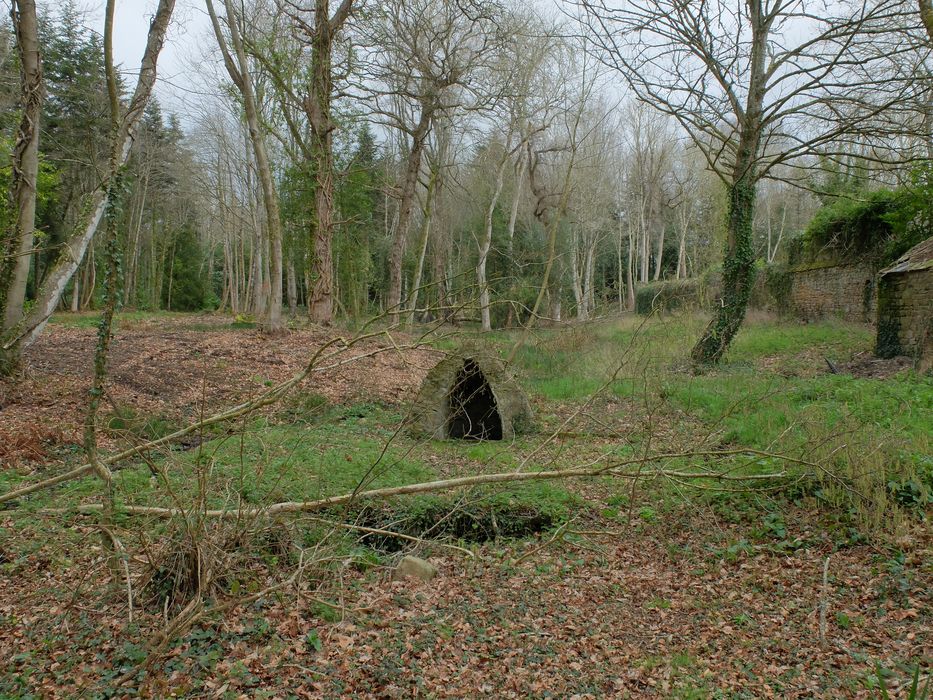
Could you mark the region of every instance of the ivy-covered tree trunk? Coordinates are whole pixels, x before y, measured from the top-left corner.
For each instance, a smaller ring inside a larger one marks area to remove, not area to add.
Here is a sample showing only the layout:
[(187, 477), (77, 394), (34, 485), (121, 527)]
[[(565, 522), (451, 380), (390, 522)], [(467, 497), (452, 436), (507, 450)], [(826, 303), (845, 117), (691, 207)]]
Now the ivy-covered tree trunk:
[[(20, 61), (23, 113), (13, 150), (11, 199), (13, 206), (13, 222), (9, 229), (0, 233), (0, 316), (1, 338), (21, 321), (23, 314), (26, 289), (32, 257), (35, 223), (38, 169), (39, 125), (42, 97), (42, 77), (35, 0), (13, 0), (11, 14)], [(18, 355), (0, 347), (0, 374), (9, 374), (18, 363)]]
[(748, 8), (752, 30), (749, 87), (744, 109), (739, 110), (739, 135), (728, 190), (727, 237), (723, 263), (722, 298), (713, 318), (691, 352), (693, 364), (699, 367), (718, 363), (725, 353), (739, 330), (745, 317), (754, 279), (753, 225), (757, 183), (760, 177), (758, 162), (764, 118), (763, 105), (768, 83), (766, 65), (768, 50), (768, 34), (775, 15), (766, 11), (761, 0), (749, 0)]
[[(121, 208), (124, 191), (123, 174), (125, 159), (121, 159), (120, 123), (121, 116), (116, 75), (113, 59), (113, 23), (116, 0), (108, 0), (105, 13), (104, 49), (106, 74), (110, 111), (111, 148), (109, 162), (110, 177), (107, 183), (106, 208), (104, 215), (104, 248), (105, 268), (104, 303), (98, 327), (98, 341), (94, 356), (94, 378), (89, 394), (89, 403), (84, 426), (84, 447), (89, 463), (104, 484), (102, 535), (105, 548), (112, 549), (112, 543), (107, 534), (113, 522), (114, 497), (112, 471), (100, 460), (97, 433), (97, 418), (104, 394), (110, 345), (113, 337), (113, 322), (119, 298), (119, 242), (117, 232), (117, 223)], [(116, 572), (116, 558), (110, 557), (111, 568)]]
[(310, 321), (321, 324), (331, 324), (333, 317), (334, 297), (333, 242), (334, 178), (334, 160), (332, 142), (333, 123), (331, 119), (332, 77), (332, 29), (329, 19), (329, 0), (316, 0), (315, 9), (316, 23), (312, 46), (312, 70), (310, 90), (305, 102), (311, 130), (310, 146), (315, 192), (315, 213), (310, 218), (309, 247), (312, 252), (310, 259), (310, 286), (308, 303)]
[(744, 319), (754, 280), (754, 253), (752, 241), (755, 194), (755, 184), (753, 178), (748, 174), (729, 188), (728, 233), (723, 265), (721, 302), (705, 331), (692, 350), (691, 357), (696, 365), (716, 364), (728, 348), (739, 329)]

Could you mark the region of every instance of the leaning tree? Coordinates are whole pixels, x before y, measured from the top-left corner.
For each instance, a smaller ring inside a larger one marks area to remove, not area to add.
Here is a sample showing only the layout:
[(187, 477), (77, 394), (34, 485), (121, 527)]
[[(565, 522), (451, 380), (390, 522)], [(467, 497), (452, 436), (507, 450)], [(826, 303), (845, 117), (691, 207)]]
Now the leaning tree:
[[(134, 91), (124, 105), (119, 105), (121, 112), (111, 136), (111, 149), (116, 154), (103, 174), (98, 187), (84, 202), (78, 222), (58, 250), (55, 261), (37, 285), (36, 298), (19, 313), (7, 313), (9, 304), (16, 304), (22, 295), (12, 288), (25, 282), (23, 277), (14, 273), (0, 275), (0, 281), (5, 287), (0, 294), (0, 374), (12, 372), (18, 365), (22, 352), (38, 338), (61, 299), (63, 292), (77, 269), (107, 210), (113, 203), (113, 183), (118, 179), (128, 159), (143, 115), (152, 93), (157, 74), (157, 60), (163, 46), (176, 0), (159, 0), (155, 13), (151, 21)], [(27, 236), (31, 245), (31, 227), (26, 219), (34, 214), (34, 206), (27, 201), (35, 196), (27, 191), (34, 187), (21, 178), (15, 178), (13, 185), (18, 208), (17, 224), (11, 232), (0, 233), (0, 256), (9, 248), (5, 243), (12, 236), (16, 251), (26, 247), (24, 240)], [(38, 55), (24, 67), (28, 72), (23, 81), (24, 120), (35, 119), (36, 88), (41, 89), (40, 74), (33, 65), (38, 60)], [(21, 51), (37, 52), (31, 32), (23, 34), (26, 3), (18, 3), (14, 21), (18, 22), (18, 41), (22, 42)], [(31, 140), (35, 136), (29, 129), (21, 129), (15, 149), (23, 155), (14, 160), (23, 168), (29, 160), (23, 160), (32, 150)], [(24, 256), (18, 251), (11, 259), (18, 262)], [(11, 258), (7, 256), (0, 258), (0, 265), (6, 264)], [(36, 252), (31, 249), (24, 254), (30, 258)], [(26, 179), (31, 175), (31, 171), (22, 171)]]
[(850, 150), (853, 144), (871, 157), (873, 146), (891, 138), (912, 122), (903, 116), (915, 92), (923, 89), (903, 67), (924, 60), (915, 43), (900, 41), (908, 9), (901, 0), (874, 0), (866, 2), (795, 0), (631, 0), (620, 8), (604, 0), (580, 0), (588, 36), (601, 59), (619, 71), (637, 98), (676, 118), (728, 191), (727, 236), (724, 255), (721, 305), (691, 352), (695, 365), (718, 363), (742, 324), (754, 279), (753, 223), (757, 184), (782, 165), (805, 165), (817, 154), (830, 158)]

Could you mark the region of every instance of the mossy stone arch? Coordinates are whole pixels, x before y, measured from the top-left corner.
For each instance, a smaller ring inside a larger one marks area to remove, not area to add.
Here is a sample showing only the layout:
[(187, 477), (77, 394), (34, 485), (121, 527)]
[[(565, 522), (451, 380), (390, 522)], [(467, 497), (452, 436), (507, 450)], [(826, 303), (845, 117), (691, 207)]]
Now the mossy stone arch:
[(473, 348), (450, 353), (430, 371), (423, 382), (413, 408), (408, 430), (414, 437), (438, 439), (496, 440), (510, 440), (532, 427), (532, 412), (527, 397), (502, 361), (487, 351)]

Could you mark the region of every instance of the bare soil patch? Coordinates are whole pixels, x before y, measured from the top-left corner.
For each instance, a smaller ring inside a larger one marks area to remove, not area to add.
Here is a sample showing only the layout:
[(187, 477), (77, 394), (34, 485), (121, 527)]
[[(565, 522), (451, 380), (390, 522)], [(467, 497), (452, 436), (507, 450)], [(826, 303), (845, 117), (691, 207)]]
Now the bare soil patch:
[[(129, 407), (137, 413), (181, 422), (195, 418), (202, 412), (236, 404), (299, 372), (318, 349), (341, 334), (334, 330), (310, 328), (270, 337), (253, 330), (234, 330), (209, 318), (207, 329), (191, 329), (189, 319), (160, 319), (119, 327), (112, 345), (106, 412), (114, 407)], [(0, 381), (0, 467), (47, 460), (62, 445), (79, 444), (92, 374), (92, 362), (97, 330), (53, 325), (26, 355), (25, 377)], [(440, 359), (440, 353), (425, 349), (399, 351), (387, 341), (372, 340), (359, 343), (338, 356), (320, 362), (321, 370), (313, 373), (300, 390), (322, 395), (332, 402), (375, 401), (391, 404), (409, 400), (430, 367)], [(407, 338), (395, 336), (395, 343), (405, 343)]]
[(914, 366), (914, 362), (911, 358), (904, 356), (898, 356), (891, 358), (880, 358), (870, 353), (858, 353), (849, 361), (837, 366), (838, 371), (859, 378), (887, 379)]

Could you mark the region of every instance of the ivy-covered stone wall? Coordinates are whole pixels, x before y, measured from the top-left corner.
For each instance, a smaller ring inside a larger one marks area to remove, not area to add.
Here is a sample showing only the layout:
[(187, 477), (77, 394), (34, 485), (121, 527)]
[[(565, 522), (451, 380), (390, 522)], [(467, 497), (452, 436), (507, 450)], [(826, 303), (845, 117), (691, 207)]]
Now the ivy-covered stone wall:
[(933, 361), (933, 268), (885, 274), (881, 277), (879, 285), (877, 355), (884, 357), (907, 355), (918, 359), (921, 367), (929, 367)]

